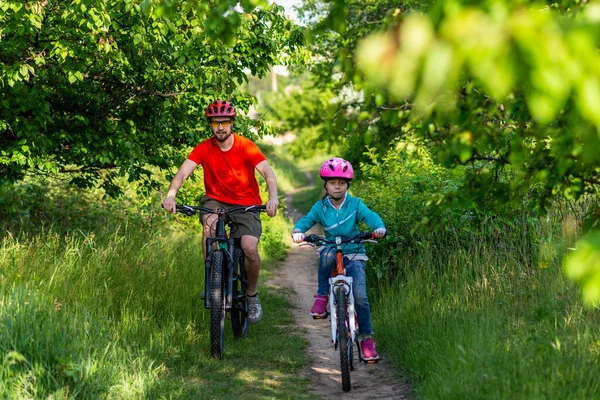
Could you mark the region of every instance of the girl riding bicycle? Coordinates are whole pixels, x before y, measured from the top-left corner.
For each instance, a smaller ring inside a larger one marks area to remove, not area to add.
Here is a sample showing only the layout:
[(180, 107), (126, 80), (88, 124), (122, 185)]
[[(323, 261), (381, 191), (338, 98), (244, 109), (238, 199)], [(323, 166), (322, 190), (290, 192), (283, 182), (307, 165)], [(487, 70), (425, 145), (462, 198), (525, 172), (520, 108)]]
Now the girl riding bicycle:
[[(301, 243), (304, 239), (304, 233), (318, 222), (323, 228), (327, 239), (333, 239), (337, 237), (350, 237), (359, 233), (359, 223), (364, 222), (373, 230), (377, 238), (383, 237), (386, 232), (385, 226), (378, 214), (372, 211), (358, 198), (353, 197), (347, 192), (354, 175), (353, 167), (349, 162), (341, 158), (333, 158), (324, 162), (320, 169), (320, 176), (324, 181), (326, 195), (324, 199), (315, 203), (307, 215), (301, 218), (293, 228), (292, 235), (294, 243)], [(374, 361), (379, 359), (372, 337), (372, 329), (370, 311), (366, 288), (365, 263), (368, 258), (363, 245), (348, 243), (343, 249), (346, 274), (353, 278), (353, 291), (359, 326), (359, 334), (362, 339), (363, 358), (367, 361)], [(327, 313), (326, 307), (328, 302), (329, 280), (332, 270), (335, 265), (335, 248), (327, 247), (321, 247), (318, 251), (319, 258), (318, 287), (311, 313), (315, 317), (325, 317)]]

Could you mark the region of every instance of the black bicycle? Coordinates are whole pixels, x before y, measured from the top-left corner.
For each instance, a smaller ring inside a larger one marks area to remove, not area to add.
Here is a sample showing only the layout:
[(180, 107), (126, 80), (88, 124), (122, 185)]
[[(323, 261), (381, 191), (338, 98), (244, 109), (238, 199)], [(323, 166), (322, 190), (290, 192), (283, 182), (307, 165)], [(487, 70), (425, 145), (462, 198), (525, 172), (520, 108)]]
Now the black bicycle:
[(226, 314), (230, 312), (233, 334), (235, 339), (247, 337), (249, 328), (248, 315), (248, 302), (246, 296), (248, 281), (244, 265), (244, 255), (239, 239), (230, 239), (226, 229), (226, 224), (231, 230), (235, 224), (234, 214), (250, 212), (255, 213), (265, 211), (266, 205), (242, 206), (226, 209), (222, 208), (212, 209), (198, 206), (182, 205), (176, 205), (176, 211), (191, 216), (199, 212), (203, 214), (216, 214), (218, 218), (216, 222), (215, 237), (207, 238), (206, 246), (204, 303), (206, 308), (211, 310), (210, 337), (211, 356), (222, 360), (224, 341), (224, 329)]

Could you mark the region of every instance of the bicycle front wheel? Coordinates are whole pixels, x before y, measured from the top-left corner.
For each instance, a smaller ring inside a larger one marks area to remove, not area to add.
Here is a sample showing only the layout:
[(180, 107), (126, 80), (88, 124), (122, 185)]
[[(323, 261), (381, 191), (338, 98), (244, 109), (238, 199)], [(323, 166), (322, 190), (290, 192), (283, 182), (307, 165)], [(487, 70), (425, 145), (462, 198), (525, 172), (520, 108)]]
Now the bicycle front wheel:
[(223, 263), (225, 259), (223, 252), (220, 250), (212, 252), (211, 267), (211, 279), (210, 288), (211, 310), (211, 323), (210, 336), (211, 356), (214, 358), (222, 359), (223, 355), (224, 331), (225, 309), (225, 299), (223, 287)]
[(338, 287), (335, 293), (337, 320), (337, 331), (340, 355), (340, 366), (342, 378), (342, 387), (343, 391), (348, 391), (351, 389), (350, 370), (350, 365), (349, 356), (352, 352), (351, 348), (353, 344), (349, 337), (349, 332), (348, 325), (349, 321), (347, 309), (347, 294), (343, 287)]
[(248, 301), (246, 297), (247, 283), (247, 276), (244, 265), (244, 254), (242, 250), (237, 247), (234, 251), (234, 271), (237, 271), (237, 279), (234, 280), (232, 290), (233, 305), (230, 313), (234, 338), (240, 338), (247, 337), (249, 328), (248, 317)]

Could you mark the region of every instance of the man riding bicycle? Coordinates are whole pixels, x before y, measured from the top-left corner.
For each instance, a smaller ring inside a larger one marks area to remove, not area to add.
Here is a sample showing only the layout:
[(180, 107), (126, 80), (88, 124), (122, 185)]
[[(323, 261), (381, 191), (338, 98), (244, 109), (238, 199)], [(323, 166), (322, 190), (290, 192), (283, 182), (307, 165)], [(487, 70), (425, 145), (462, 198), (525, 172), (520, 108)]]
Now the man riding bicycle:
[[(205, 114), (210, 124), (213, 136), (196, 146), (181, 166), (171, 182), (163, 206), (167, 211), (176, 212), (176, 195), (183, 183), (200, 164), (204, 171), (204, 182), (206, 194), (201, 200), (201, 206), (213, 209), (262, 204), (259, 188), (254, 172), (255, 168), (265, 180), (269, 196), (266, 206), (267, 215), (273, 217), (277, 214), (278, 196), (276, 177), (266, 158), (256, 144), (249, 140), (232, 132), (233, 125), (236, 115), (235, 107), (227, 100), (216, 100), (207, 107)], [(240, 238), (245, 257), (245, 267), (248, 277), (248, 287), (247, 291), (249, 311), (248, 321), (253, 324), (257, 323), (262, 319), (263, 313), (258, 294), (257, 287), (260, 269), (260, 260), (258, 250), (258, 244), (262, 231), (260, 215), (256, 213), (236, 214), (236, 229), (232, 229), (231, 234), (232, 238)], [(216, 214), (206, 214), (202, 216), (203, 232), (203, 254), (206, 255), (206, 238), (215, 236), (215, 223), (217, 218)]]

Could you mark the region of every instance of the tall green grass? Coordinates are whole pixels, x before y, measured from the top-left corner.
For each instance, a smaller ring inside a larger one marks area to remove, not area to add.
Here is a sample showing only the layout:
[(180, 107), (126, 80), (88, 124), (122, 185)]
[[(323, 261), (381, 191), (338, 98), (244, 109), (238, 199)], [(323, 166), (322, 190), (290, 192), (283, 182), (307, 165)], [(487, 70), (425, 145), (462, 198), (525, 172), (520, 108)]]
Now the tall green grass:
[(260, 249), (263, 266), (259, 288), (266, 316), (261, 323), (251, 327), (249, 339), (234, 340), (227, 320), (224, 361), (210, 359), (209, 344), (209, 316), (200, 297), (204, 277), (198, 222), (164, 213), (157, 204), (152, 206), (161, 212), (146, 211), (125, 200), (114, 201), (85, 194), (85, 203), (68, 195), (58, 196), (64, 204), (77, 205), (76, 212), (87, 219), (48, 218), (69, 214), (69, 210), (58, 207), (51, 212), (18, 214), (27, 209), (43, 211), (41, 199), (30, 198), (26, 204), (4, 217), (0, 248), (0, 398), (156, 399), (169, 398), (209, 399), (242, 397), (253, 399), (312, 398), (301, 389), (309, 382), (296, 373), (306, 362), (303, 356), (304, 341), (295, 333), (288, 303), (281, 294), (268, 290), (263, 284), (287, 253), (281, 237), (290, 230), (289, 223), (280, 216), (272, 219), (265, 216)]
[(473, 232), (469, 243), (442, 241), (439, 234), (422, 238), (421, 246), (394, 255), (394, 269), (400, 271), (395, 280), (372, 278), (373, 294), (373, 317), (378, 343), (410, 375), (416, 397), (428, 399), (588, 399), (600, 397), (600, 314), (598, 309), (588, 310), (583, 308), (574, 286), (562, 274), (557, 257), (531, 265), (524, 264), (522, 234), (507, 229), (501, 241), (491, 240), (489, 236)]

